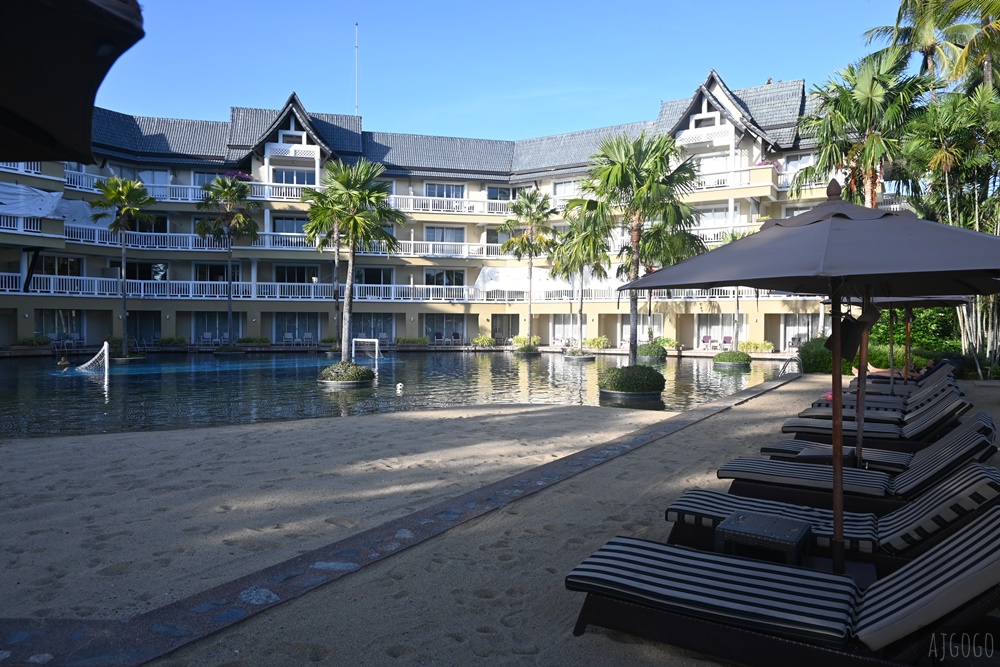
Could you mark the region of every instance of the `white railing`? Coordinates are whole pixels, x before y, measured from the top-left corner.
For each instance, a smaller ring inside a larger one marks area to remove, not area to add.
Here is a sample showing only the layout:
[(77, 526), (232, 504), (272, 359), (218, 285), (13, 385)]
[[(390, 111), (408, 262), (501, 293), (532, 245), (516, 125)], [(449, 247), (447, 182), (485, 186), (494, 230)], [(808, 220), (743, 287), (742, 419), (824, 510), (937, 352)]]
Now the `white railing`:
[(159, 202), (169, 201), (172, 202), (198, 202), (203, 200), (205, 193), (201, 186), (187, 185), (178, 185), (146, 184), (147, 193)]
[(739, 170), (699, 174), (695, 189), (698, 190), (705, 190), (725, 188), (743, 187), (750, 184), (750, 169), (741, 169)]
[(92, 191), (96, 189), (96, 182), (105, 178), (104, 176), (80, 172), (65, 171), (65, 179), (66, 187), (74, 189)]
[[(354, 284), (354, 299), (360, 301), (422, 302), (505, 302), (510, 303), (527, 301), (527, 293), (523, 290), (482, 290), (473, 286), (394, 285)], [(223, 281), (180, 281), (126, 280), (128, 298), (159, 299), (202, 299), (215, 300), (227, 298), (227, 284)], [(310, 283), (232, 282), (233, 299), (327, 301), (334, 299), (334, 286), (328, 283)], [(34, 275), (29, 286), (30, 294), (90, 297), (118, 297), (120, 287), (118, 278)], [(735, 298), (736, 288), (715, 288), (707, 290), (654, 290), (654, 300), (727, 300)], [(580, 297), (579, 289), (534, 290), (532, 301), (537, 302), (578, 302)], [(619, 295), (614, 288), (584, 289), (584, 301), (618, 301)], [(22, 277), (16, 273), (0, 273), (0, 293), (20, 293)], [(762, 290), (759, 298), (791, 299), (797, 297), (781, 293), (771, 297), (769, 292)], [(755, 290), (748, 288), (739, 288), (741, 298), (756, 298)], [(343, 299), (344, 285), (339, 285), (340, 298)], [(640, 299), (646, 299), (645, 292), (640, 292)]]
[(266, 232), (259, 234), (257, 239), (251, 242), (251, 247), (266, 248), (316, 250), (315, 245), (308, 242), (305, 235), (300, 233), (272, 233)]
[(713, 146), (724, 145), (728, 145), (732, 142), (735, 132), (733, 125), (726, 125), (724, 126), (714, 126), (710, 128), (698, 128), (688, 129), (677, 132), (675, 136), (676, 142), (680, 145), (687, 145), (695, 143), (707, 143)]
[(463, 213), (494, 215), (509, 215), (511, 202), (507, 200), (482, 200), (396, 195), (389, 198), (390, 205), (399, 210), (407, 212)]
[(37, 233), (41, 232), (41, 219), (36, 217), (27, 217), (0, 215), (0, 230), (4, 231)]
[[(786, 190), (790, 189), (792, 182), (797, 171), (791, 172), (778, 172), (778, 190)], [(813, 180), (805, 183), (801, 186), (804, 188), (813, 188), (826, 187), (831, 177), (820, 178), (818, 177)]]
[(7, 171), (11, 171), (28, 174), (42, 174), (41, 163), (37, 161), (27, 162), (16, 162), (4, 161), (0, 163), (0, 169)]

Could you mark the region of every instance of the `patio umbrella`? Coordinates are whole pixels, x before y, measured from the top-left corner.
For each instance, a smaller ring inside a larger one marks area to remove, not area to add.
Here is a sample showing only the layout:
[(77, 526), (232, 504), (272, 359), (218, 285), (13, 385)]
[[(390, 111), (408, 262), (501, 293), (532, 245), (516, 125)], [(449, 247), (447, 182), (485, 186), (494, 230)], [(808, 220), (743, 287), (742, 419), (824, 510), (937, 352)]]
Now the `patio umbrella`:
[[(841, 187), (834, 179), (827, 188), (828, 200), (795, 217), (766, 221), (759, 232), (645, 276), (619, 289), (709, 288), (736, 285), (809, 294), (822, 294), (831, 297), (833, 369), (841, 368), (841, 299), (853, 296), (889, 297), (1000, 293), (1000, 237), (923, 220), (908, 212), (891, 212), (862, 207), (840, 200)], [(843, 571), (843, 488), (842, 373), (833, 372), (833, 456), (834, 568)]]
[(91, 144), (93, 108), (97, 90), (116, 59), (143, 36), (141, 11), (136, 0), (12, 0), (4, 3), (4, 19), (0, 26), (0, 39), (13, 64), (3, 69), (5, 95), (0, 100), (0, 161), (31, 161), (68, 160), (89, 163), (94, 161)]

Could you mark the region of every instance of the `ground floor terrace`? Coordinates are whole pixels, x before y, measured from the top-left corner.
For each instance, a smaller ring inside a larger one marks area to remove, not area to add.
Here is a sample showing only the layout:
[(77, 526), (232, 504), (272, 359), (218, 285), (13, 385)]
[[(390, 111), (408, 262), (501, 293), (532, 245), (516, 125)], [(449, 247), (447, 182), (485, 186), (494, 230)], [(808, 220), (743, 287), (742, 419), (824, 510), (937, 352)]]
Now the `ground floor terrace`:
[[(351, 338), (376, 338), (386, 342), (425, 338), (430, 345), (468, 345), (479, 336), (489, 337), (501, 345), (530, 332), (546, 346), (573, 345), (581, 338), (579, 293), (569, 289), (564, 295), (542, 294), (529, 305), (523, 293), (508, 300), (445, 298), (422, 300), (398, 299), (362, 284), (355, 291)], [(313, 345), (339, 338), (343, 303), (330, 298), (255, 298), (234, 296), (232, 307), (233, 333), (230, 337), (228, 305), (223, 282), (211, 298), (177, 298), (148, 296), (131, 290), (127, 300), (126, 334), (140, 344), (154, 346), (163, 338), (191, 345), (219, 345), (253, 337), (257, 342), (284, 345)], [(725, 349), (740, 341), (769, 341), (777, 352), (797, 348), (803, 341), (824, 334), (829, 323), (817, 298), (762, 295), (743, 289), (738, 303), (733, 288), (688, 293), (662, 293), (641, 297), (638, 339), (643, 342), (662, 336), (674, 340), (685, 349)], [(48, 338), (60, 351), (97, 345), (107, 337), (123, 335), (122, 298), (112, 293), (84, 297), (53, 293), (10, 293), (0, 294), (0, 347), (9, 347), (26, 338)], [(627, 347), (630, 331), (628, 294), (584, 295), (582, 339), (606, 337), (611, 347)]]

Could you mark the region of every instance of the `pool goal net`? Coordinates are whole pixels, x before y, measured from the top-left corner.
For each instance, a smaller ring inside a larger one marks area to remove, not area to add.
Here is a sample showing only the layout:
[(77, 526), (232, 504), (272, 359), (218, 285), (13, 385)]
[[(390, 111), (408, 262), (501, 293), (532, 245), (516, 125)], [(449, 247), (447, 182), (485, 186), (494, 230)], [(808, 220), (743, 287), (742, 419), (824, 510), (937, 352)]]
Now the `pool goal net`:
[(109, 343), (105, 341), (101, 349), (93, 358), (77, 367), (77, 370), (91, 372), (108, 374)]

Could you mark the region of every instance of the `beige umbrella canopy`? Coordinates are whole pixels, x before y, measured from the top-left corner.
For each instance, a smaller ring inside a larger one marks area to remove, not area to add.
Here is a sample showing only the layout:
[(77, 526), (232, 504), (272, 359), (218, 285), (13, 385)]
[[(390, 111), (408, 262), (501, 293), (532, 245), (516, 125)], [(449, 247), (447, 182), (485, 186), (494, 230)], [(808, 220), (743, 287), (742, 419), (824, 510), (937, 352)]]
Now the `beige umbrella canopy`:
[[(765, 222), (759, 232), (642, 277), (619, 289), (706, 288), (735, 285), (808, 294), (825, 295), (831, 297), (833, 368), (841, 367), (841, 304), (844, 299), (867, 294), (874, 297), (894, 297), (1000, 293), (1000, 237), (919, 219), (910, 212), (896, 213), (862, 207), (840, 200), (841, 186), (832, 180), (827, 191), (828, 199), (802, 215)], [(842, 379), (840, 373), (833, 373), (833, 450), (834, 485), (833, 492), (834, 528), (833, 548), (835, 567), (843, 568)]]
[(93, 107), (98, 89), (116, 59), (144, 35), (140, 8), (136, 0), (11, 0), (3, 4), (4, 17), (0, 24), (0, 41), (14, 64), (4, 68), (4, 94), (0, 100), (0, 161), (70, 160), (87, 163), (93, 162), (91, 143)]

